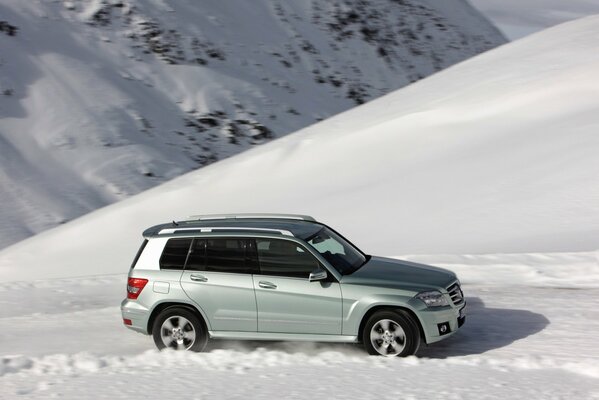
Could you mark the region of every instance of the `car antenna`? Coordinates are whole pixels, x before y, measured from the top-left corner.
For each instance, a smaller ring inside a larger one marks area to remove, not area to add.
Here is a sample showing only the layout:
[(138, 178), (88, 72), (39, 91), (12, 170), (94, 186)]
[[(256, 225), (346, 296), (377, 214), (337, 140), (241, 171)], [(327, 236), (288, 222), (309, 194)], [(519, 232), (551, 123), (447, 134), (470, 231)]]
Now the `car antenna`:
[(179, 222), (178, 224), (174, 219), (172, 222), (172, 224), (175, 226), (179, 226)]

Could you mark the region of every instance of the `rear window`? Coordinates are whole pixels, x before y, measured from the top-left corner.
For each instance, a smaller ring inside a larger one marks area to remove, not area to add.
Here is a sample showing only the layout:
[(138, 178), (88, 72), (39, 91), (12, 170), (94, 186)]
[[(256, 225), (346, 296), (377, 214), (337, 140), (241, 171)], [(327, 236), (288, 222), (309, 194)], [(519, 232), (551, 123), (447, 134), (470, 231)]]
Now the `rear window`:
[(192, 240), (191, 238), (174, 238), (167, 241), (160, 259), (159, 264), (161, 269), (172, 270), (183, 270), (184, 268), (187, 257)]

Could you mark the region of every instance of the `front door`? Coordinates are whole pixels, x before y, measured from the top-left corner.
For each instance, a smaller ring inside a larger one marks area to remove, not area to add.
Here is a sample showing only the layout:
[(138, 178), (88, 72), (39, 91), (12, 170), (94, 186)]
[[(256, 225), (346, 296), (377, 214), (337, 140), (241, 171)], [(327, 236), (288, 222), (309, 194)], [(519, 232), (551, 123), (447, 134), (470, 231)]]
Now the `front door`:
[(309, 282), (308, 278), (309, 274), (321, 265), (318, 261), (304, 246), (289, 240), (264, 238), (255, 240), (260, 268), (260, 273), (253, 276), (258, 312), (258, 331), (276, 333), (330, 334), (341, 335), (342, 306), (340, 285), (332, 280)]
[(181, 284), (187, 295), (203, 309), (207, 316), (212, 330), (217, 331), (236, 331), (257, 332), (257, 313), (252, 276), (253, 268), (250, 260), (246, 260), (246, 240), (239, 238), (211, 238), (209, 239), (195, 239), (192, 245), (181, 280)]

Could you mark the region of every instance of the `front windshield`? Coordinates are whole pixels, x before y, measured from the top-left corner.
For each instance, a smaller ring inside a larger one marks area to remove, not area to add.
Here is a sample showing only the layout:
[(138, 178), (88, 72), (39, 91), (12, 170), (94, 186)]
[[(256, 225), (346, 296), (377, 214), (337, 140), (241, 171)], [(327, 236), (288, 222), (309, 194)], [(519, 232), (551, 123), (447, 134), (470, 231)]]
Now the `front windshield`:
[(362, 266), (366, 261), (366, 256), (343, 238), (327, 227), (323, 227), (319, 232), (307, 239), (307, 243), (315, 249), (339, 272), (343, 275), (350, 274)]

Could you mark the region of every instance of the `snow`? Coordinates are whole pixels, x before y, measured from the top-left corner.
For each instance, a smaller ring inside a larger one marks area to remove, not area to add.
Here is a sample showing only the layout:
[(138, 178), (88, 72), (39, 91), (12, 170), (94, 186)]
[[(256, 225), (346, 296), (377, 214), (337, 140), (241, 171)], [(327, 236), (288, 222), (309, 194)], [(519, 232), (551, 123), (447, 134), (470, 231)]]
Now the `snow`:
[(151, 225), (194, 214), (244, 212), (293, 212), (311, 215), (339, 230), (367, 253), (392, 256), (407, 254), (454, 254), (588, 252), (599, 248), (599, 160), (596, 156), (599, 144), (596, 94), (599, 89), (599, 64), (597, 16), (569, 23), (488, 52), (393, 93), (290, 135), (181, 177), (8, 248), (0, 253), (0, 281), (41, 279), (119, 273), (128, 266), (141, 241), (141, 232)]
[[(133, 395), (154, 398), (180, 396), (191, 398), (235, 398), (239, 397), (270, 398), (277, 395), (289, 398), (398, 398), (446, 397), (458, 399), (491, 398), (595, 398), (599, 393), (599, 351), (595, 344), (595, 333), (599, 327), (599, 314), (595, 307), (597, 290), (518, 285), (510, 286), (474, 261), (456, 268), (465, 282), (471, 281), (468, 270), (486, 270), (487, 282), (474, 284), (464, 283), (467, 305), (467, 322), (459, 334), (441, 343), (421, 348), (418, 358), (388, 359), (368, 356), (359, 346), (337, 344), (212, 341), (204, 354), (158, 352), (149, 337), (134, 333), (122, 326), (117, 303), (124, 296), (126, 274), (38, 282), (28, 285), (5, 285), (0, 293), (2, 308), (0, 338), (0, 389), (4, 398), (11, 399), (25, 395), (29, 398), (80, 398), (84, 389), (88, 398), (125, 398)], [(526, 275), (514, 272), (514, 282)], [(514, 257), (504, 264), (516, 263)]]
[[(277, 140), (189, 174), (0, 251), (0, 393), (7, 398), (109, 398), (307, 398), (590, 399), (599, 399), (599, 349), (596, 344), (599, 319), (596, 303), (599, 292), (599, 174), (596, 97), (599, 87), (599, 17), (592, 17), (559, 26), (483, 54), (377, 100)], [(235, 212), (304, 212), (332, 225), (369, 253), (432, 263), (454, 270), (462, 281), (467, 303), (467, 321), (459, 333), (444, 341), (421, 349), (416, 358), (388, 359), (367, 356), (357, 345), (213, 341), (205, 354), (156, 352), (150, 339), (123, 327), (118, 305), (125, 293), (126, 272), (147, 226), (187, 214)]]
[(514, 40), (561, 23), (599, 13), (599, 2), (595, 0), (570, 0), (566, 1), (560, 0), (470, 0), (471, 4), (477, 8), (499, 28), (509, 39)]
[[(321, 0), (306, 3), (259, 0), (236, 2), (234, 7), (222, 2), (121, 0), (41, 1), (4, 0), (0, 6), (1, 19), (19, 28), (15, 37), (0, 31), (0, 204), (0, 248), (198, 168), (286, 134), (395, 89), (506, 41), (498, 31), (463, 0), (446, 0), (450, 7), (437, 7), (434, 2), (415, 0), (389, 8), (387, 0), (375, 0), (366, 8), (357, 2)], [(355, 21), (346, 23), (341, 32), (331, 27), (353, 11)], [(365, 38), (360, 29), (371, 28), (372, 36)], [(341, 3), (348, 3), (345, 12), (339, 9)], [(401, 33), (394, 27), (401, 22)]]
[[(447, 254), (429, 255), (405, 255), (401, 257), (416, 262), (435, 265), (447, 268), (456, 272), (462, 283), (481, 285), (527, 286), (534, 287), (580, 289), (599, 289), (599, 252), (578, 252), (576, 253), (490, 254), (480, 255), (451, 255)], [(491, 270), (493, 279), (488, 278)]]

